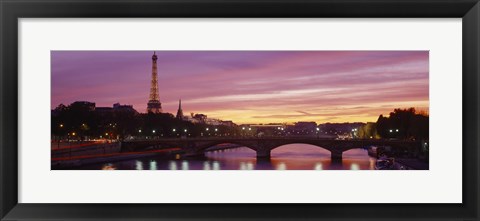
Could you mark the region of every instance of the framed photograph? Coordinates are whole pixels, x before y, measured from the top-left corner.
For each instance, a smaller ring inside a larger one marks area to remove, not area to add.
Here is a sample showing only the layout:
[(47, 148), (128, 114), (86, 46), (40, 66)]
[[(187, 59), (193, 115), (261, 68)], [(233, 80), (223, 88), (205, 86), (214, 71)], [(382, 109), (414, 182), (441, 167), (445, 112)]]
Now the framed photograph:
[(362, 219), (417, 220), (447, 219), (456, 220), (478, 220), (479, 196), (479, 119), (479, 37), (480, 7), (478, 1), (299, 1), (134, 1), (9, 1), (1, 1), (1, 99), (0, 132), (1, 162), (1, 220), (82, 220), (101, 219), (156, 220), (234, 219), (257, 220), (287, 219), (300, 220), (358, 220)]
[[(336, 169), (359, 170), (429, 170), (429, 78), (428, 51), (153, 51), (51, 51), (51, 140), (51, 170), (58, 170), (251, 170), (332, 170)], [(118, 103), (107, 105), (118, 100), (129, 103), (125, 105)]]

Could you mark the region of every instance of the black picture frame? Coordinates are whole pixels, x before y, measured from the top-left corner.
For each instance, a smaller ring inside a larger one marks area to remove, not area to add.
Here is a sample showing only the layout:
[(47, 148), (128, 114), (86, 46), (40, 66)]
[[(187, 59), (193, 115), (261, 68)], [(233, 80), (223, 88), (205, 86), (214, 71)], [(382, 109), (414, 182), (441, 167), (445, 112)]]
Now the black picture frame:
[[(0, 173), (0, 210), (1, 220), (99, 220), (103, 219), (120, 220), (243, 220), (373, 220), (479, 220), (479, 128), (480, 18), (480, 5), (477, 0), (288, 0), (222, 0), (142, 0), (95, 1), (91, 0), (0, 0), (1, 29), (0, 90), (0, 152), (1, 156)], [(238, 17), (269, 17), (273, 18), (310, 17), (356, 17), (387, 18), (395, 17), (416, 18), (434, 18), (453, 17), (462, 18), (463, 70), (462, 82), (463, 104), (463, 155), (463, 203), (459, 204), (28, 204), (18, 203), (18, 65), (18, 18), (68, 18), (83, 17), (89, 18), (178, 17), (211, 17), (215, 18)]]

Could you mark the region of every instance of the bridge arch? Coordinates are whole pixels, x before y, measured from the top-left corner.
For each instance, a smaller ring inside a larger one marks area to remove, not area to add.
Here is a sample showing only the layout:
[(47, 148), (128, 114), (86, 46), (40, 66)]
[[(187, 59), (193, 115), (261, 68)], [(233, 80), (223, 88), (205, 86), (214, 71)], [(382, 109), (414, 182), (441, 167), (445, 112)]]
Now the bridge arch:
[(286, 144), (275, 147), (272, 149), (270, 154), (272, 158), (308, 158), (312, 157), (319, 158), (325, 158), (331, 156), (331, 151), (321, 146), (305, 143), (289, 143), (291, 144)]
[(277, 145), (270, 148), (271, 151), (276, 150), (276, 149), (284, 147), (288, 145), (306, 145), (311, 146), (316, 148), (320, 148), (322, 150), (329, 151), (330, 153), (331, 149), (332, 148), (324, 145), (320, 145), (312, 142), (303, 142), (299, 141), (301, 142), (287, 142), (280, 144)]
[[(251, 146), (245, 145), (238, 142), (214, 142), (214, 143), (202, 145), (202, 146), (198, 148), (198, 150), (207, 151), (210, 149), (214, 148), (212, 147), (217, 147), (224, 144), (226, 145), (230, 144), (231, 145), (238, 145), (240, 147), (245, 147), (251, 150), (256, 151), (256, 148)], [(221, 147), (218, 149), (222, 149)]]
[(306, 148), (317, 149), (317, 150), (330, 152), (330, 149), (323, 146), (310, 143), (306, 142), (291, 142), (293, 143), (289, 143), (278, 145), (270, 149), (272, 151), (281, 149), (286, 147), (290, 145), (297, 145), (301, 146), (298, 148)]
[(254, 151), (257, 151), (257, 149), (254, 145), (242, 142), (236, 141), (215, 141), (203, 144), (202, 144), (196, 147), (196, 151), (201, 151), (201, 152), (205, 151), (210, 148), (223, 144), (232, 144), (241, 146), (246, 147)]

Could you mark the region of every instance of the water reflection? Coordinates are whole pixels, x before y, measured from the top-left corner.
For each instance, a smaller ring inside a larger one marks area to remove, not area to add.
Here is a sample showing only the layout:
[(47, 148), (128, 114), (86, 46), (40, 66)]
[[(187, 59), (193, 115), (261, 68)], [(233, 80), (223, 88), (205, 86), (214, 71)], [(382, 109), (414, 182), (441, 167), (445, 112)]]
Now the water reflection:
[(151, 160), (150, 163), (150, 170), (157, 170), (157, 162), (155, 160)]
[(282, 163), (277, 164), (276, 169), (279, 170), (286, 170), (287, 168), (286, 164), (284, 162), (280, 162)]
[(175, 161), (169, 161), (169, 168), (167, 169), (172, 170), (177, 170), (177, 165)]
[(359, 170), (359, 165), (355, 163), (353, 163), (352, 165), (351, 163), (350, 170)]
[(110, 163), (105, 164), (101, 169), (104, 170), (115, 170), (116, 168)]
[(253, 170), (254, 168), (254, 167), (253, 163), (249, 162), (240, 162), (240, 170)]
[(143, 165), (141, 161), (140, 160), (136, 160), (135, 162), (136, 166), (136, 170), (143, 170)]
[(316, 163), (314, 169), (315, 170), (323, 170), (323, 167), (321, 163)]
[(208, 161), (205, 161), (204, 163), (203, 170), (211, 170), (210, 165)]
[(182, 159), (181, 155), (163, 156), (116, 162), (111, 162), (98, 165), (85, 166), (78, 169), (97, 169), (142, 170), (146, 169), (155, 170), (373, 170), (375, 165), (375, 159), (368, 156), (367, 151), (363, 149), (355, 149), (347, 151), (343, 153), (343, 159), (339, 161), (332, 161), (330, 157), (330, 152), (316, 146), (299, 144), (290, 144), (274, 149), (271, 154), (271, 159), (267, 159), (257, 160), (255, 151), (245, 147), (207, 152), (204, 159)]
[(182, 162), (182, 170), (189, 170), (189, 162), (185, 160), (183, 161)]
[(220, 166), (219, 162), (215, 161), (213, 163), (213, 170), (220, 170)]

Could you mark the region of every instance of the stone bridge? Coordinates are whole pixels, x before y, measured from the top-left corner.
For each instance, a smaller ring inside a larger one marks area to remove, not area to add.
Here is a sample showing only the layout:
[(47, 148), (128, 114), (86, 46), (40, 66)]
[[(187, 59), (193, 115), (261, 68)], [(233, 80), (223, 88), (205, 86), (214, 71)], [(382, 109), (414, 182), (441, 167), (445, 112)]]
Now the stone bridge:
[(257, 158), (270, 158), (272, 150), (278, 147), (289, 144), (307, 144), (317, 146), (331, 152), (331, 158), (335, 160), (342, 159), (343, 152), (353, 149), (360, 148), (364, 148), (372, 146), (388, 146), (402, 151), (406, 151), (411, 153), (420, 151), (422, 142), (418, 141), (389, 140), (367, 139), (338, 140), (334, 139), (284, 137), (260, 138), (243, 138), (221, 137), (210, 137), (208, 138), (170, 138), (151, 140), (141, 140), (125, 141), (121, 143), (121, 148), (122, 152), (137, 151), (141, 151), (148, 148), (169, 147), (177, 147), (181, 148), (185, 156), (204, 156), (205, 150), (216, 145), (228, 143), (244, 146), (255, 151)]

